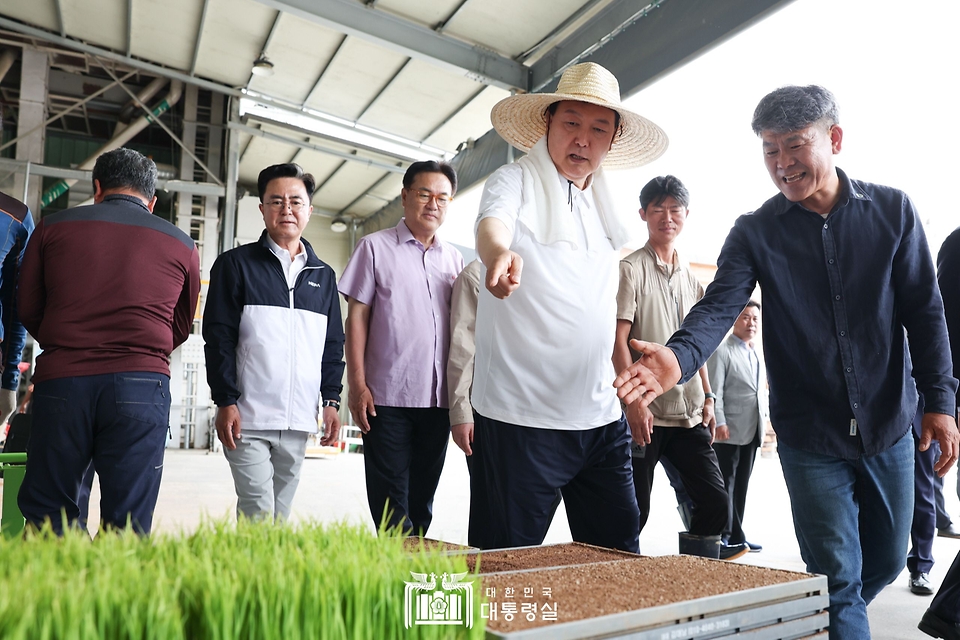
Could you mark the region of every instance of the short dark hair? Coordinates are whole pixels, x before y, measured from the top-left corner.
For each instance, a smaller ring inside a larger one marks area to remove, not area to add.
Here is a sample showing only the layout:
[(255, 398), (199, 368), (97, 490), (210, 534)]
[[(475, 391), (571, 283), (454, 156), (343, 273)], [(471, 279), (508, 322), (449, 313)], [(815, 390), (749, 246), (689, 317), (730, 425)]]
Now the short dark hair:
[(682, 206), (686, 208), (689, 207), (690, 197), (689, 192), (680, 180), (674, 176), (670, 175), (659, 176), (649, 181), (642, 189), (640, 195), (641, 208), (646, 210), (649, 205), (659, 205), (668, 197), (672, 197)]
[(761, 309), (761, 304), (756, 301), (751, 299), (747, 303), (744, 308), (744, 310), (753, 307), (757, 308), (758, 310)]
[(835, 97), (830, 91), (819, 85), (799, 86), (790, 85), (779, 88), (766, 95), (756, 107), (752, 121), (752, 128), (755, 134), (760, 135), (764, 130), (779, 134), (804, 129), (816, 123), (822, 122), (828, 127), (839, 123), (839, 115)]
[[(559, 103), (563, 101), (571, 101), (576, 102), (576, 100), (570, 99), (563, 100), (551, 103), (545, 110), (544, 113), (548, 113), (552, 116), (555, 116)], [(610, 109), (615, 113), (614, 128), (614, 134), (613, 139), (615, 140), (620, 131), (620, 127), (621, 115), (614, 109)]]
[(299, 165), (295, 163), (283, 163), (269, 166), (260, 172), (257, 183), (259, 199), (263, 202), (266, 189), (270, 181), (279, 178), (295, 178), (301, 180), (308, 195), (308, 200), (312, 200), (316, 186), (316, 182), (312, 174), (304, 172), (303, 168)]
[(409, 189), (419, 174), (424, 173), (440, 173), (447, 177), (451, 184), (452, 190), (451, 197), (456, 194), (458, 183), (455, 169), (448, 163), (429, 160), (412, 163), (403, 176), (403, 188)]
[(139, 193), (148, 200), (152, 200), (155, 194), (158, 173), (156, 165), (153, 160), (132, 149), (122, 147), (101, 154), (97, 159), (92, 172), (92, 180), (100, 183), (100, 188), (105, 191), (116, 189), (130, 189)]

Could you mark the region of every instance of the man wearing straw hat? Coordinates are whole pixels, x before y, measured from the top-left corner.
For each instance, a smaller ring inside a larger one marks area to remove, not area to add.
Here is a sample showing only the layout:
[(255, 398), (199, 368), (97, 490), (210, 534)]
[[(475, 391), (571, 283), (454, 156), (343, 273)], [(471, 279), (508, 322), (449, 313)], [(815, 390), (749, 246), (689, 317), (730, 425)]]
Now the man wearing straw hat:
[(486, 182), (476, 229), (478, 253), (486, 268), (477, 313), (474, 389), (474, 468), (483, 472), (471, 474), (471, 498), (488, 517), (470, 519), (469, 544), (485, 549), (540, 544), (546, 534), (557, 489), (562, 495), (574, 540), (638, 552), (639, 513), (634, 492), (630, 452), (631, 436), (611, 383), (615, 375), (611, 361), (616, 325), (619, 249), (629, 240), (618, 214), (602, 168), (635, 168), (663, 154), (668, 141), (660, 127), (621, 106), (617, 79), (601, 66), (586, 62), (565, 70), (555, 93), (517, 95), (499, 102), (490, 117), (501, 137), (529, 154), (518, 162), (498, 169)]

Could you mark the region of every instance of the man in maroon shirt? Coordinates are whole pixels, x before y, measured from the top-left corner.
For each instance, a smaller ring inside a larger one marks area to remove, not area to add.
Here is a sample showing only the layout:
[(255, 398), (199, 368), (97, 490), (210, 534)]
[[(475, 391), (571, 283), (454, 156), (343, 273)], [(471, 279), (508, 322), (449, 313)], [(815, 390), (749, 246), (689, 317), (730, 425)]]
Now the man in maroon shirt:
[(26, 473), (17, 503), (29, 524), (39, 527), (49, 520), (55, 533), (77, 523), (81, 478), (91, 461), (100, 478), (102, 519), (104, 526), (121, 528), (130, 523), (138, 533), (149, 534), (160, 483), (170, 404), (169, 355), (190, 333), (199, 294), (199, 256), (193, 240), (176, 227), (152, 214), (157, 170), (153, 161), (132, 150), (123, 148), (101, 154), (93, 170), (94, 205), (65, 210), (42, 218), (28, 244), (21, 271), (18, 294), (20, 319), (42, 348), (34, 373), (33, 420)]

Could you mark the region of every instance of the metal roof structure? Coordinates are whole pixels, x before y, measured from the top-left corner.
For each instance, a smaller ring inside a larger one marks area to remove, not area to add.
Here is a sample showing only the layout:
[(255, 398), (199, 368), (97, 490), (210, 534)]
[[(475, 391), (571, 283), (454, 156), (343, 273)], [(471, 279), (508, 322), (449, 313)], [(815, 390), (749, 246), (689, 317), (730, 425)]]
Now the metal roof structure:
[[(131, 71), (183, 81), (231, 97), (227, 130), (234, 137), (235, 168), (228, 156), (221, 178), (251, 188), (264, 165), (295, 160), (316, 176), (318, 185), (314, 203), (320, 215), (343, 216), (361, 223), (372, 216), (388, 214), (400, 188), (403, 169), (418, 158), (455, 158), (463, 189), (481, 179), (509, 157), (507, 147), (490, 129), (490, 107), (511, 93), (549, 89), (567, 66), (588, 59), (604, 65), (619, 77), (624, 98), (792, 0), (294, 0), (0, 0), (0, 46), (26, 43), (55, 51), (82, 72), (102, 66), (119, 75)], [(254, 61), (263, 58), (272, 66), (272, 76), (254, 73)], [(88, 113), (78, 112), (92, 132)]]

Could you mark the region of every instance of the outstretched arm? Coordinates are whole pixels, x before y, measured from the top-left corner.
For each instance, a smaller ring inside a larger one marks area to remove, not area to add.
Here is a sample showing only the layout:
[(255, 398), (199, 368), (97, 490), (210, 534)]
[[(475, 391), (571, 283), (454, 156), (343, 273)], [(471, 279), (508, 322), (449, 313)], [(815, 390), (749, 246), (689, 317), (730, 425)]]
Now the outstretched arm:
[(627, 405), (638, 402), (641, 407), (646, 407), (666, 389), (672, 389), (681, 378), (681, 370), (676, 355), (668, 348), (658, 344), (636, 340), (631, 340), (629, 344), (633, 351), (641, 354), (640, 358), (624, 370), (620, 372), (614, 382), (619, 397)]
[(477, 250), (482, 262), (486, 267), (486, 288), (497, 298), (504, 299), (519, 287), (522, 268), (522, 258), (516, 253), (509, 249), (512, 240), (510, 231), (502, 221), (493, 217), (480, 220), (477, 230)]

